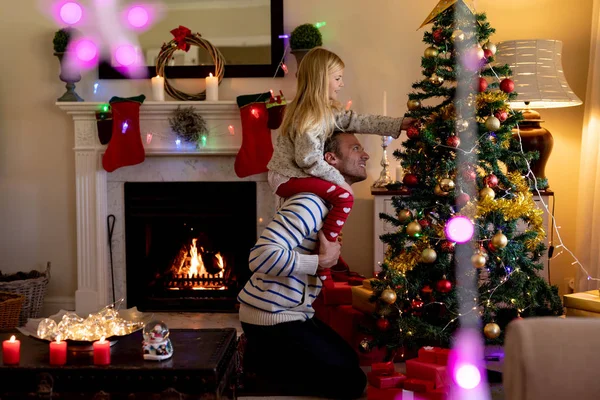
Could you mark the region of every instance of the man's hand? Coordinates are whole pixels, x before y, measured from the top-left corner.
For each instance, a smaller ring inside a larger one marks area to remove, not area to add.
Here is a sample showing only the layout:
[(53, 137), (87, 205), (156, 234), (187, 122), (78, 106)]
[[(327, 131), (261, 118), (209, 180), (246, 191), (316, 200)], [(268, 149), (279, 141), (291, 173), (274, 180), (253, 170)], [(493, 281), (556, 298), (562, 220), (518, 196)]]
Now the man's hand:
[(417, 119), (409, 117), (404, 117), (401, 124), (401, 131), (405, 131), (412, 125), (416, 122), (417, 122)]
[(319, 263), (319, 267), (326, 268), (330, 268), (337, 264), (341, 251), (341, 244), (337, 241), (329, 242), (325, 236), (322, 230), (318, 232), (319, 246), (319, 251), (318, 255)]

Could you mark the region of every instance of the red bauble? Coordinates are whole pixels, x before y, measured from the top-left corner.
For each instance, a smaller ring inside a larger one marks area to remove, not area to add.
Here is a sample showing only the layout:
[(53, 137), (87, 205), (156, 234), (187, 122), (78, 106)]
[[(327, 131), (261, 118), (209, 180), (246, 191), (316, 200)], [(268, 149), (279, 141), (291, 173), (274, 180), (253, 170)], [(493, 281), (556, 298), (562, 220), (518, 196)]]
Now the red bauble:
[(488, 187), (493, 188), (497, 186), (498, 184), (498, 179), (494, 174), (490, 174), (484, 178), (484, 182)]
[(418, 221), (422, 228), (426, 228), (429, 227), (430, 223), (427, 219), (422, 219)]
[(473, 182), (476, 178), (477, 176), (476, 171), (471, 168), (466, 168), (461, 171), (461, 175), (464, 180), (468, 182)]
[(495, 113), (494, 116), (500, 120), (500, 122), (505, 122), (508, 117), (508, 113), (505, 111), (499, 111)]
[(424, 304), (424, 302), (418, 299), (415, 299), (411, 301), (411, 308), (413, 315), (418, 316), (421, 314), (422, 308)]
[(450, 253), (454, 252), (455, 248), (455, 243), (450, 241), (446, 241), (448, 240), (441, 242), (441, 251), (445, 253)]
[(377, 328), (381, 331), (385, 331), (389, 329), (390, 326), (390, 322), (385, 318), (379, 318), (376, 322), (376, 324)]
[(470, 200), (470, 198), (469, 194), (465, 193), (462, 193), (458, 195), (455, 200), (456, 205), (460, 208), (464, 207)]
[(416, 138), (420, 135), (420, 131), (419, 130), (415, 125), (412, 125), (407, 128), (407, 136), (412, 139)]
[(418, 182), (418, 177), (414, 174), (409, 173), (409, 174), (404, 175), (403, 179), (403, 183), (407, 186), (417, 186)]
[(478, 91), (480, 92), (484, 92), (487, 88), (488, 87), (488, 83), (486, 79), (482, 77), (480, 77), (479, 80), (479, 84)]
[(444, 39), (443, 30), (441, 29), (437, 29), (433, 32), (432, 37), (433, 35), (433, 39), (436, 43), (440, 43), (443, 42), (445, 38)]
[(508, 79), (503, 79), (500, 83), (500, 90), (501, 90), (506, 93), (512, 93), (514, 90), (514, 82), (510, 79), (506, 78)]
[(494, 55), (492, 51), (488, 49), (484, 49), (484, 58), (489, 61), (490, 57), (492, 57)]
[(436, 283), (436, 290), (441, 293), (447, 293), (451, 291), (452, 289), (452, 284), (449, 280), (445, 279), (442, 279)]
[(494, 252), (496, 252), (497, 249), (495, 247), (491, 241), (489, 241), (487, 246), (489, 251)]
[(460, 139), (458, 136), (452, 135), (453, 136), (449, 136), (446, 141), (447, 146), (455, 148), (458, 148), (460, 144)]

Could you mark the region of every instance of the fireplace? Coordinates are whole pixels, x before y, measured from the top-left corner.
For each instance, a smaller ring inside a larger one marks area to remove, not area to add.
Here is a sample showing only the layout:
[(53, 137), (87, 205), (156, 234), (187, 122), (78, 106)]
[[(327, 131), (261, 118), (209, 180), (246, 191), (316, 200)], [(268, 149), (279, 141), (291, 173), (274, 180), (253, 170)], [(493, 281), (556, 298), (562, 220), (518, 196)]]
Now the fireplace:
[(249, 251), (256, 241), (256, 182), (126, 182), (124, 186), (125, 204), (127, 307), (137, 306), (140, 311), (183, 310), (209, 312), (235, 311), (237, 306), (236, 296), (250, 276), (248, 261)]

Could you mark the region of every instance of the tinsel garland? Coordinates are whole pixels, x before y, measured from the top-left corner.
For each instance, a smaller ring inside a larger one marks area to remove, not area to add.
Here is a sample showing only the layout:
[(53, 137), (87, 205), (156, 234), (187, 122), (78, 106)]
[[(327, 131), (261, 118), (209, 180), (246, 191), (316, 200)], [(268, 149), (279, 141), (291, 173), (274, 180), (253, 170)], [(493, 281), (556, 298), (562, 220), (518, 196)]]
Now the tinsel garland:
[[(477, 95), (476, 105), (477, 109), (485, 107), (490, 103), (503, 102), (503, 103), (507, 102), (509, 97), (507, 93), (499, 91), (492, 91), (479, 93)], [(504, 105), (506, 106), (499, 108), (504, 111), (508, 111), (509, 107), (508, 105)]]
[(409, 249), (406, 249), (396, 257), (391, 258), (391, 252), (389, 248), (386, 254), (385, 261), (389, 268), (403, 273), (412, 270), (420, 261), (422, 251), (427, 248), (429, 244), (426, 238), (422, 237), (419, 241), (415, 242), (413, 246)]

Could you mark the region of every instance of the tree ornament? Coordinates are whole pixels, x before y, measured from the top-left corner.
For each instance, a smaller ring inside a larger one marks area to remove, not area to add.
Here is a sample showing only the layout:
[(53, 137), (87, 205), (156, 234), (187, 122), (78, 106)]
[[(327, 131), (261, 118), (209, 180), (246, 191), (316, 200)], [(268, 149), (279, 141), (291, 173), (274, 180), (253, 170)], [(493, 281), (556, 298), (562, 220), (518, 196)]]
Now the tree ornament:
[(488, 116), (485, 122), (485, 127), (490, 131), (496, 132), (499, 128), (500, 130), (501, 123), (499, 119), (494, 116)]
[(464, 180), (468, 182), (472, 182), (476, 179), (477, 175), (476, 171), (471, 167), (469, 166), (461, 170), (461, 175)]
[(502, 249), (506, 247), (508, 243), (508, 241), (507, 237), (503, 234), (501, 230), (500, 230), (491, 238), (491, 242), (496, 249)]
[(408, 110), (413, 111), (420, 109), (422, 105), (421, 101), (416, 99), (409, 99), (407, 103)]
[(477, 60), (480, 60), (484, 58), (485, 54), (484, 50), (480, 47), (479, 46), (475, 48), (474, 52), (474, 56), (475, 56)]
[(491, 42), (487, 41), (482, 47), (484, 50), (488, 50), (491, 51), (492, 55), (495, 55), (497, 50), (497, 48), (495, 44)]
[(470, 195), (466, 193), (461, 193), (456, 197), (455, 201), (456, 205), (460, 208), (464, 207), (470, 200)]
[(499, 325), (493, 322), (489, 323), (484, 326), (484, 335), (489, 339), (495, 339), (500, 336), (501, 332)]
[(500, 90), (506, 93), (512, 93), (514, 90), (514, 83), (511, 79), (505, 78), (507, 79), (503, 79), (500, 83)]
[(500, 111), (498, 111), (494, 114), (496, 118), (497, 118), (502, 122), (506, 121), (508, 117), (508, 113), (506, 111), (502, 110)]
[(376, 323), (377, 328), (381, 331), (385, 331), (389, 329), (390, 325), (390, 323), (388, 319), (382, 317), (377, 320)]
[(490, 242), (492, 241), (488, 242), (488, 246), (487, 246), (489, 251), (494, 252), (498, 251), (497, 250), (494, 246), (492, 242)]
[(488, 87), (488, 83), (486, 79), (482, 77), (480, 77), (479, 80), (479, 85), (478, 90), (479, 92), (483, 92), (486, 91), (487, 87)]
[(434, 42), (439, 43), (443, 42), (445, 40), (443, 30), (440, 28), (439, 28), (434, 31), (433, 31), (432, 35)]
[(417, 298), (412, 300), (410, 304), (411, 304), (411, 308), (413, 315), (418, 316), (421, 314), (423, 305), (424, 305), (423, 301), (418, 297)]
[(435, 262), (437, 258), (437, 254), (434, 249), (428, 248), (427, 248), (422, 251), (421, 256), (421, 262), (430, 264)]
[(380, 299), (384, 302), (388, 304), (394, 304), (397, 298), (397, 296), (394, 290), (390, 289), (386, 289), (380, 294)]
[(439, 184), (434, 187), (434, 194), (438, 196), (446, 196), (450, 193), (448, 192), (443, 191)]
[(459, 137), (455, 135), (452, 135), (448, 137), (446, 141), (446, 145), (450, 147), (457, 148), (460, 146), (460, 139)]
[(493, 53), (488, 49), (484, 49), (484, 57), (487, 63), (488, 61), (489, 63), (490, 58), (493, 57)]
[(465, 39), (465, 35), (463, 31), (459, 29), (458, 29), (454, 31), (453, 32), (451, 36), (452, 41), (456, 43), (457, 42), (461, 42)]
[(448, 280), (447, 280), (445, 274), (442, 279), (436, 283), (436, 290), (441, 293), (449, 293), (452, 289), (452, 283)]
[(412, 212), (411, 211), (407, 209), (402, 209), (404, 210), (400, 210), (397, 215), (397, 220), (398, 218), (399, 222), (403, 224), (409, 221), (413, 218)]
[(417, 186), (418, 182), (418, 178), (415, 174), (409, 173), (403, 176), (403, 183), (407, 186), (412, 187)]
[(456, 128), (458, 132), (462, 132), (466, 131), (469, 127), (469, 123), (467, 120), (461, 119), (457, 119), (456, 124)]
[(438, 56), (439, 54), (439, 53), (438, 49), (432, 46), (429, 47), (424, 50), (424, 56), (427, 58), (434, 58)]
[(414, 125), (410, 125), (407, 129), (407, 137), (412, 139), (417, 138), (420, 134), (420, 130)]
[(443, 191), (448, 192), (454, 189), (455, 188), (455, 184), (453, 180), (448, 178), (445, 178), (440, 181), (440, 187)]
[(481, 189), (479, 193), (479, 199), (482, 200), (486, 198), (488, 198), (493, 200), (495, 197), (495, 191), (492, 189), (488, 187), (484, 187), (486, 188)]
[(423, 218), (418, 221), (422, 228), (426, 228), (430, 226), (430, 221), (425, 218)]
[(363, 353), (369, 353), (371, 350), (371, 346), (369, 340), (365, 338), (366, 339), (362, 339), (358, 347), (360, 352)]
[(421, 225), (416, 221), (412, 221), (407, 225), (406, 230), (407, 235), (414, 237), (419, 234), (422, 230)]
[(454, 252), (455, 248), (455, 243), (451, 241), (447, 240), (446, 240), (442, 242), (440, 247), (441, 247), (442, 252), (446, 253), (450, 253)]
[(421, 294), (422, 294), (425, 299), (426, 297), (426, 299), (431, 297), (433, 290), (429, 285), (425, 285), (421, 290)]
[(433, 73), (428, 79), (430, 83), (434, 85), (435, 86), (441, 86), (444, 82), (444, 78), (440, 76), (439, 76), (435, 73)]
[(480, 252), (476, 253), (471, 256), (471, 262), (474, 267), (478, 269), (480, 269), (484, 267), (487, 261), (486, 257)]
[(497, 186), (498, 184), (498, 179), (494, 174), (490, 174), (484, 178), (484, 182), (488, 187), (493, 188)]

